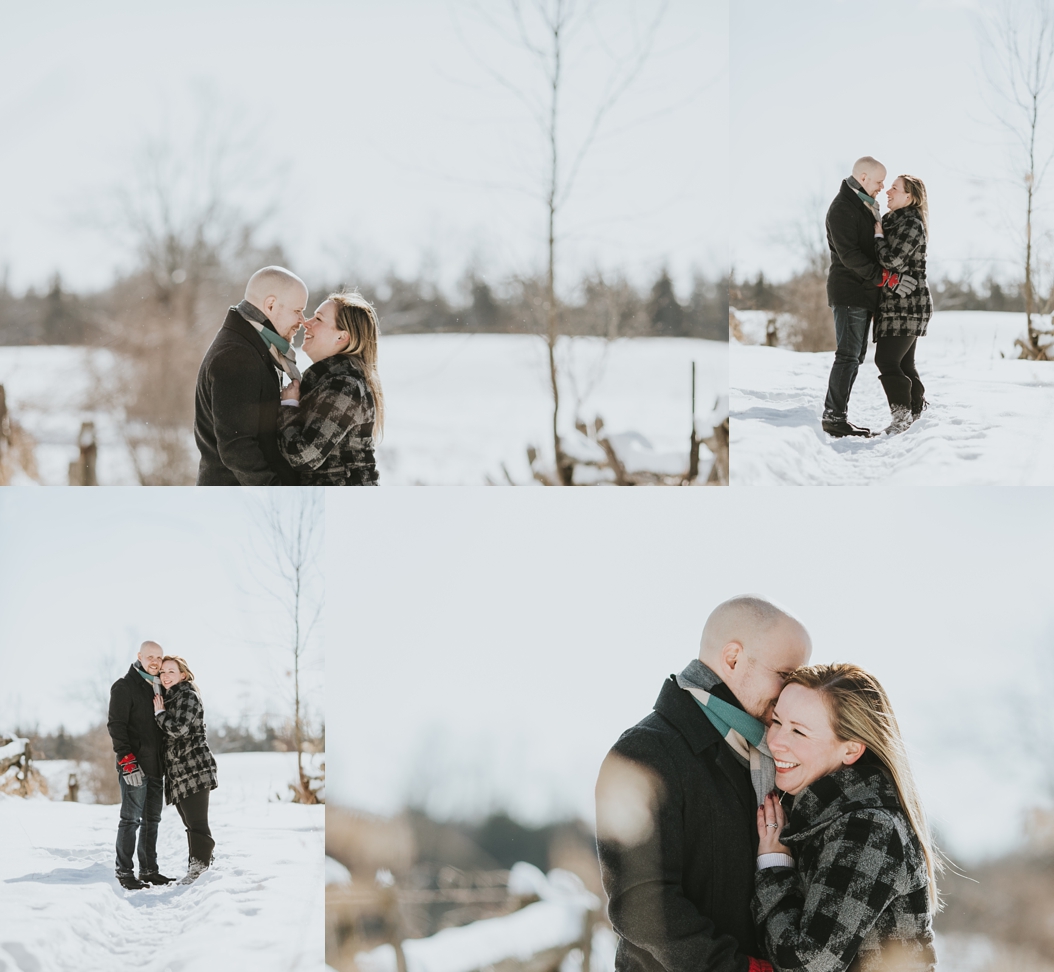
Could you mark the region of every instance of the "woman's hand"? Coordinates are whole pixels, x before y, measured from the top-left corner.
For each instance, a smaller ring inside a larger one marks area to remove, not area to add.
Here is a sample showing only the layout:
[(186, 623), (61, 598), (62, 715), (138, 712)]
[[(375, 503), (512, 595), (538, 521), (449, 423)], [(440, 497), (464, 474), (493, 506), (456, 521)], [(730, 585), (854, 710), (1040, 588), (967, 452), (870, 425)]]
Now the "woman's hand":
[(290, 400), (299, 402), (300, 398), (300, 382), (293, 380), (282, 391), (281, 396), (282, 400)]
[(764, 804), (758, 808), (757, 821), (759, 836), (759, 854), (774, 853), (791, 854), (790, 850), (780, 843), (779, 839), (786, 822), (783, 808), (774, 794), (769, 794), (765, 799)]
[(155, 713), (165, 710), (164, 700), (161, 694), (155, 694), (153, 698), (154, 709)]

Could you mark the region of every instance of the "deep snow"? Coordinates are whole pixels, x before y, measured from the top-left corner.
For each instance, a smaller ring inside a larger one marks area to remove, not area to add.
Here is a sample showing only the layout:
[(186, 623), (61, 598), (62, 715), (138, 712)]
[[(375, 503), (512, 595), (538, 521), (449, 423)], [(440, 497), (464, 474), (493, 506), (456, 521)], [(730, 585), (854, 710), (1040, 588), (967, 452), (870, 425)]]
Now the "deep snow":
[[(897, 437), (831, 439), (822, 431), (820, 421), (833, 352), (809, 353), (733, 343), (730, 350), (730, 460), (732, 485), (1008, 484), (1033, 485), (1054, 483), (1054, 362), (1018, 361), (1014, 341), (1024, 330), (1024, 315), (980, 312), (942, 312), (934, 315), (927, 335), (919, 340), (916, 361), (931, 406), (911, 428)], [(890, 414), (873, 361), (873, 343), (854, 385), (849, 414), (851, 421), (875, 429), (886, 427)]]
[[(381, 336), (379, 364), (387, 411), (385, 435), (377, 453), (382, 485), (417, 484), (479, 484), (504, 481), (503, 463), (517, 482), (533, 483), (526, 455), (528, 444), (550, 450), (551, 426), (546, 349), (541, 338), (525, 335), (438, 334)], [(577, 402), (582, 420), (602, 415), (609, 433), (638, 433), (660, 454), (682, 453), (686, 467), (691, 428), (691, 361), (697, 362), (697, 415), (707, 416), (718, 397), (727, 394), (728, 347), (725, 343), (680, 338), (602, 339), (560, 339), (559, 358), (564, 364), (561, 393), (563, 431), (572, 437)], [(82, 421), (93, 420), (97, 425), (99, 482), (104, 485), (135, 485), (135, 475), (117, 423), (107, 414), (87, 407), (97, 375), (103, 378), (116, 365), (109, 351), (66, 347), (0, 347), (0, 384), (4, 384), (12, 413), (36, 439), (41, 482), (59, 486), (68, 482), (68, 464), (77, 455), (76, 438)], [(300, 353), (299, 364), (304, 369), (311, 363)]]
[[(324, 967), (323, 806), (305, 807), (275, 800), (276, 794), (287, 800), (286, 784), (295, 776), (295, 753), (244, 753), (217, 756), (220, 788), (212, 792), (210, 824), (217, 843), (215, 864), (195, 884), (125, 892), (114, 879), (114, 850), (119, 806), (61, 802), (61, 791), (52, 794), (59, 799), (0, 797), (0, 829), (5, 845), (0, 861), (0, 966), (45, 972), (110, 972), (131, 967), (147, 972), (206, 972), (213, 969), (316, 970)], [(159, 830), (158, 851), (161, 873), (180, 877), (186, 870), (186, 838), (176, 810), (166, 805)]]

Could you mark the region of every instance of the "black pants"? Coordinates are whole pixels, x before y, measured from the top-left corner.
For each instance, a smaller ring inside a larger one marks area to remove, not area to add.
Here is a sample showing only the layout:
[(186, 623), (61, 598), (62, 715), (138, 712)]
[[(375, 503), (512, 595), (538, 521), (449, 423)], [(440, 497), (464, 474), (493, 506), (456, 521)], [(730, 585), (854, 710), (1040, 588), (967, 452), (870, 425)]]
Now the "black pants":
[(916, 412), (921, 411), (925, 389), (916, 369), (915, 360), (917, 336), (879, 337), (876, 342), (875, 361), (890, 407), (905, 406)]
[(185, 826), (188, 839), (189, 858), (211, 864), (215, 842), (212, 837), (208, 822), (209, 788), (196, 792), (175, 803), (176, 808)]

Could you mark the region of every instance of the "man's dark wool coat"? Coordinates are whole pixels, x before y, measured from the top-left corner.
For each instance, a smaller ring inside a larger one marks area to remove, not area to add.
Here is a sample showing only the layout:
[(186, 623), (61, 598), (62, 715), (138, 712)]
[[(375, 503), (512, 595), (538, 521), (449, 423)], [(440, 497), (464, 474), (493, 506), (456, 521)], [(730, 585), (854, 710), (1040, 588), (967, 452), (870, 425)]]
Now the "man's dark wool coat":
[(828, 304), (832, 307), (842, 305), (861, 307), (874, 311), (878, 304), (880, 293), (878, 285), (882, 277), (882, 268), (877, 258), (874, 232), (876, 219), (871, 210), (844, 179), (838, 192), (826, 215), (826, 232), (831, 255), (831, 262), (827, 283)]
[(281, 382), (277, 366), (256, 330), (232, 307), (202, 361), (197, 378), (195, 410), (195, 436), (200, 455), (197, 485), (296, 485), (297, 478), (279, 452), (277, 441), (277, 423)]
[[(758, 843), (756, 819), (757, 802), (747, 768), (741, 763), (693, 699), (671, 676), (664, 684), (652, 713), (622, 735), (611, 752), (649, 770), (660, 782), (653, 830), (645, 842), (629, 848), (604, 836), (597, 840), (604, 886), (609, 898), (609, 916), (619, 939), (616, 957), (617, 972), (747, 972), (750, 956), (763, 957), (756, 939), (751, 914)], [(740, 706), (723, 683), (713, 690), (713, 695)]]
[(161, 779), (164, 774), (163, 749), (163, 735), (155, 719), (153, 705), (154, 691), (152, 685), (143, 678), (133, 664), (126, 675), (114, 683), (111, 688), (107, 726), (116, 756), (117, 764), (126, 754), (133, 753), (139, 766), (147, 776)]

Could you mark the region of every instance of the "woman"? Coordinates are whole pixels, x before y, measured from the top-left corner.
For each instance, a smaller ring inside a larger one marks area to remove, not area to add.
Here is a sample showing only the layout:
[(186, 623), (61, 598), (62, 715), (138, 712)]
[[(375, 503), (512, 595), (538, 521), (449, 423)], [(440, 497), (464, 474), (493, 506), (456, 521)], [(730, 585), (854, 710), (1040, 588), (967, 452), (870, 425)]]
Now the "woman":
[(889, 435), (902, 432), (919, 416), (927, 404), (924, 398), (925, 389), (916, 369), (915, 358), (917, 339), (925, 335), (932, 312), (932, 302), (926, 281), (926, 244), (928, 229), (928, 201), (924, 184), (914, 176), (900, 174), (887, 192), (888, 211), (876, 225), (876, 253), (884, 269), (879, 305), (876, 312), (874, 331), (876, 346), (875, 359), (891, 410), (892, 421), (885, 431)]
[(202, 701), (192, 673), (183, 658), (167, 654), (163, 659), (159, 675), (165, 694), (154, 696), (155, 719), (164, 734), (166, 771), (165, 784), (166, 803), (175, 805), (186, 829), (189, 851), (188, 872), (179, 884), (191, 884), (211, 863), (215, 844), (208, 823), (209, 794), (217, 785), (217, 765), (207, 743)]
[(939, 904), (935, 880), (937, 860), (894, 714), (884, 690), (874, 677), (853, 664), (805, 667), (792, 674), (778, 700), (767, 740), (776, 764), (776, 786), (794, 799), (787, 823), (780, 801), (772, 794), (758, 811), (759, 855), (752, 911), (775, 972), (876, 972), (880, 969), (901, 972), (929, 972), (936, 967), (931, 919)]
[(358, 292), (331, 294), (305, 324), (304, 351), (313, 362), (299, 382), (293, 382), (284, 393), (279, 419), (279, 447), (286, 460), (298, 471), (302, 485), (377, 485), (374, 443), (383, 430), (383, 396), (377, 371), (378, 322), (374, 307)]

